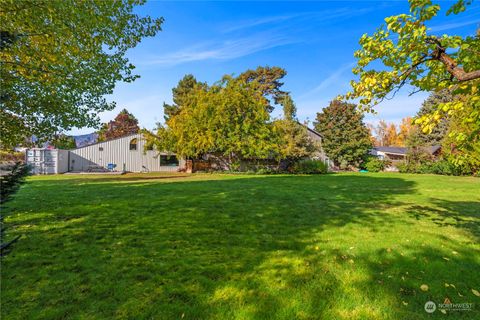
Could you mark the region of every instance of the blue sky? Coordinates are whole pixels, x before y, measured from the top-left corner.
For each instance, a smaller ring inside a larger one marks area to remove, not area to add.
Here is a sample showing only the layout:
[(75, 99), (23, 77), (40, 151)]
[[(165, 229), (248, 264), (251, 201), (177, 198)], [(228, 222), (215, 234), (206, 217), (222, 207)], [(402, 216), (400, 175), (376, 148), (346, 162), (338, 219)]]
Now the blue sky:
[[(336, 96), (347, 91), (352, 77), (351, 69), (355, 63), (353, 53), (358, 47), (358, 41), (362, 34), (374, 32), (383, 22), (385, 17), (408, 12), (408, 1), (370, 1), (248, 2), (217, 1), (213, 2), (150, 1), (138, 10), (141, 14), (165, 17), (163, 29), (156, 37), (144, 39), (137, 47), (129, 51), (128, 56), (141, 77), (132, 83), (119, 83), (110, 99), (117, 102), (117, 109), (99, 115), (104, 122), (112, 119), (122, 108), (126, 108), (138, 118), (142, 128), (153, 129), (157, 121), (163, 121), (163, 102), (172, 102), (171, 90), (185, 74), (191, 73), (200, 81), (215, 82), (225, 74), (237, 75), (246, 70), (266, 65), (284, 67), (288, 73), (284, 80), (284, 89), (290, 91), (297, 106), (299, 119), (313, 121), (317, 113)], [(450, 2), (442, 1), (442, 13), (429, 24), (434, 33), (473, 34), (480, 23), (480, 5), (476, 3), (460, 16), (444, 16)], [(419, 93), (410, 97), (407, 90), (403, 90), (394, 98), (377, 107), (378, 115), (366, 114), (366, 121), (374, 123), (381, 119), (398, 123), (404, 117), (414, 115), (427, 94)], [(92, 128), (72, 129), (71, 134), (92, 133)]]

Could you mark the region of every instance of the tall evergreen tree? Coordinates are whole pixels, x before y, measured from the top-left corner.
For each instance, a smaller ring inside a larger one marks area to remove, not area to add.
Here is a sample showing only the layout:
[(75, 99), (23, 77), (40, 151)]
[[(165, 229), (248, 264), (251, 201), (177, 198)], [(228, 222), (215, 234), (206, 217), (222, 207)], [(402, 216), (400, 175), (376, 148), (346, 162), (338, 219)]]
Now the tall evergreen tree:
[(176, 87), (172, 89), (173, 104), (163, 103), (164, 113), (164, 117), (166, 121), (174, 115), (178, 114), (181, 107), (188, 105), (190, 100), (190, 96), (194, 89), (198, 86), (205, 88), (207, 87), (206, 83), (201, 83), (197, 81), (195, 77), (191, 74), (187, 74), (179, 81)]
[(315, 128), (323, 137), (322, 146), (329, 157), (334, 161), (335, 165), (345, 168), (349, 166), (358, 166), (364, 157), (372, 146), (368, 129), (363, 122), (363, 114), (358, 111), (355, 105), (334, 100), (330, 105), (317, 114), (316, 121), (314, 124)]
[(268, 112), (272, 112), (274, 108), (273, 104), (277, 104), (281, 104), (288, 92), (280, 90), (284, 83), (280, 81), (287, 73), (285, 69), (278, 67), (267, 67), (260, 66), (253, 70), (248, 70), (239, 75), (237, 79), (250, 83), (255, 82), (265, 98), (267, 98), (266, 103), (266, 107)]
[(296, 118), (296, 107), (293, 101), (293, 100), (289, 94), (286, 94), (282, 102), (284, 117), (285, 120), (295, 120)]
[[(433, 113), (438, 107), (441, 104), (452, 102), (455, 101), (450, 89), (445, 89), (438, 92), (432, 92), (428, 98), (423, 102), (421, 107), (419, 111), (416, 116), (418, 118)], [(445, 117), (440, 119), (437, 125), (432, 128), (431, 132), (425, 133), (421, 132), (420, 137), (426, 144), (433, 145), (437, 145), (441, 144), (446, 135), (448, 131), (450, 121), (448, 117)]]

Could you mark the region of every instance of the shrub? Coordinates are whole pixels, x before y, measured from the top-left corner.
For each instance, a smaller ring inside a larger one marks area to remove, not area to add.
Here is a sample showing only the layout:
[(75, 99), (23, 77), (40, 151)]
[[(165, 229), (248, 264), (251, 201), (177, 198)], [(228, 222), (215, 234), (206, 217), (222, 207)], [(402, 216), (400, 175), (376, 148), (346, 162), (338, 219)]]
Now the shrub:
[(258, 168), (256, 172), (254, 173), (262, 175), (267, 174), (273, 174), (278, 172), (278, 170), (274, 170), (276, 169), (271, 167), (266, 166), (264, 167)]
[(14, 164), (4, 164), (0, 166), (0, 170), (2, 173), (0, 176), (0, 203), (3, 203), (10, 199), (13, 194), (17, 191), (20, 186), (24, 181), (29, 172), (29, 167), (21, 162), (18, 162)]
[(406, 173), (410, 172), (408, 170), (408, 164), (405, 162), (400, 162), (395, 165), (400, 173)]
[(411, 173), (428, 174), (451, 175), (459, 176), (460, 175), (472, 175), (473, 173), (471, 169), (468, 165), (457, 165), (447, 160), (443, 159), (436, 161), (425, 161), (420, 163), (410, 162), (406, 162), (397, 164), (396, 166), (401, 173)]
[[(0, 198), (1, 210), (0, 212), (4, 211), (5, 207), (3, 206), (6, 201), (10, 200), (13, 195), (24, 181), (29, 172), (30, 167), (21, 162), (17, 162), (13, 164), (0, 164)], [(18, 240), (21, 237), (18, 235), (11, 240), (7, 242), (0, 242), (0, 256), (3, 256), (6, 252), (8, 247)], [(3, 222), (3, 218), (4, 217), (0, 216), (0, 238), (1, 240), (5, 239), (5, 229)]]
[(376, 157), (368, 157), (362, 166), (362, 169), (365, 169), (370, 172), (378, 172), (383, 171), (388, 164), (388, 161), (383, 160), (379, 159)]
[(11, 163), (18, 162), (24, 162), (25, 160), (25, 153), (12, 151), (4, 150), (0, 150), (0, 163), (4, 163), (13, 162)]
[(301, 174), (320, 174), (327, 173), (328, 169), (327, 165), (323, 162), (319, 160), (301, 160), (297, 162), (292, 165), (291, 170), (292, 173)]

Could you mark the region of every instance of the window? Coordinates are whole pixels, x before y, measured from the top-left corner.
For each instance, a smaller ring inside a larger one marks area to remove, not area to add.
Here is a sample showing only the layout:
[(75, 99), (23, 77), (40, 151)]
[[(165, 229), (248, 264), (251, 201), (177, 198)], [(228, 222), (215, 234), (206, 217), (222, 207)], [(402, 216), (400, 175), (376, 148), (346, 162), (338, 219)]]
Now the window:
[(179, 162), (176, 156), (172, 155), (161, 155), (160, 158), (160, 165), (163, 166), (178, 166), (179, 164)]
[(103, 147), (99, 147), (99, 151), (103, 151), (104, 150)]
[(137, 149), (137, 139), (135, 138), (130, 141), (129, 150), (132, 151), (136, 151)]

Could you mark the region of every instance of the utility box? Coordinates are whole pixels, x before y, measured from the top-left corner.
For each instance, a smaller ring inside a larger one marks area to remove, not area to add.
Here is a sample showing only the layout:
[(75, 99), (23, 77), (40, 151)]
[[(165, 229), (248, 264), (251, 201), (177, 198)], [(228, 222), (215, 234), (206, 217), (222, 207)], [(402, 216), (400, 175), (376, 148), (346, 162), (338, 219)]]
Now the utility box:
[(64, 173), (68, 171), (68, 165), (69, 151), (67, 150), (56, 149), (38, 148), (33, 148), (26, 151), (26, 160), (27, 164), (31, 166), (33, 174), (55, 174)]

